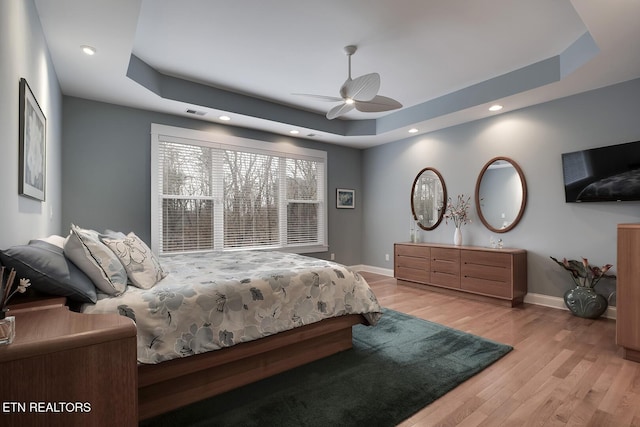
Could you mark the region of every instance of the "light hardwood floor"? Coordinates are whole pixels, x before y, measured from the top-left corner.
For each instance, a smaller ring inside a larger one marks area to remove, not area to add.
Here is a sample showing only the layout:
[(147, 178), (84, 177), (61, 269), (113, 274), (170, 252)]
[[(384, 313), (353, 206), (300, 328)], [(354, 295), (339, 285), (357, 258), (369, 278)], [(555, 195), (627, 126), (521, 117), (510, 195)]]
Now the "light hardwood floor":
[(621, 350), (615, 345), (615, 321), (604, 319), (591, 320), (575, 317), (567, 311), (525, 304), (516, 309), (396, 284), (395, 278), (363, 272), (382, 306), (513, 346), (514, 350), (497, 362), (403, 422), (400, 427), (445, 426), (582, 426), (606, 427), (640, 426), (640, 364), (623, 359)]

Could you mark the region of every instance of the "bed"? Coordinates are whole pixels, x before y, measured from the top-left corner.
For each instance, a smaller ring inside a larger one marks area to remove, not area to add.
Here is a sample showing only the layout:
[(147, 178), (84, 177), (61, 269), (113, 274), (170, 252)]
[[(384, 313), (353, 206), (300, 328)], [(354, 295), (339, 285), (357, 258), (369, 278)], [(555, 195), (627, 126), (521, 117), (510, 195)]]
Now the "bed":
[(118, 313), (136, 321), (137, 333), (139, 419), (146, 419), (159, 414), (347, 349), (351, 347), (351, 327), (356, 324), (375, 325), (381, 315), (381, 309), (375, 296), (361, 275), (337, 263), (289, 253), (261, 251), (229, 252), (174, 255), (160, 258), (160, 262), (167, 275), (148, 290), (129, 285), (120, 295), (110, 296), (99, 293), (96, 303), (82, 304), (81, 311), (85, 313)]
[(86, 313), (114, 313), (131, 318), (136, 324), (138, 380), (138, 414), (142, 420), (341, 351), (352, 347), (351, 327), (356, 324), (375, 325), (381, 315), (381, 309), (375, 296), (366, 282), (357, 272), (337, 263), (289, 253), (265, 251), (240, 251), (182, 254), (158, 258), (135, 234), (85, 229), (73, 225), (67, 237), (54, 235), (0, 251), (0, 263), (16, 270), (18, 277), (31, 279), (30, 290), (45, 294), (64, 296), (72, 309)]

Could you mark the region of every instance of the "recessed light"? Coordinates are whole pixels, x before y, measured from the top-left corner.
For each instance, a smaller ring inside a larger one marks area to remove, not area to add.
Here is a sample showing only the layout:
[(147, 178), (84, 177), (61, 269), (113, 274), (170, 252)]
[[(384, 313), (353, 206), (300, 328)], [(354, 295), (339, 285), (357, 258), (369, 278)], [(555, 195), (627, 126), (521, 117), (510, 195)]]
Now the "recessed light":
[(299, 131), (297, 130), (290, 130), (289, 133), (294, 135), (299, 134)]
[(410, 133), (417, 133), (418, 131), (418, 129), (416, 128), (412, 128), (407, 131)]
[(231, 119), (230, 117), (225, 115), (222, 115), (218, 117), (220, 120), (225, 121), (230, 121)]
[(96, 53), (96, 49), (94, 47), (87, 45), (81, 45), (81, 48), (83, 52), (87, 55), (92, 56)]
[(489, 109), (489, 110), (494, 112), (497, 111), (501, 110), (503, 107), (504, 106), (497, 104), (493, 104)]

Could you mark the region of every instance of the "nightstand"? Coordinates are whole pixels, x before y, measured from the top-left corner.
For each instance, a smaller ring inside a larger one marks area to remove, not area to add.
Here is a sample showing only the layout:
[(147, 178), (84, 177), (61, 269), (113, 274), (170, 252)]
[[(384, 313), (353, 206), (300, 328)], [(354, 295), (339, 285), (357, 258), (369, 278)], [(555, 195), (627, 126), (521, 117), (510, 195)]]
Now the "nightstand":
[(46, 300), (25, 302), (12, 306), (11, 312), (16, 318), (16, 337), (12, 344), (0, 347), (0, 418), (3, 426), (134, 426), (138, 424), (137, 407), (137, 385), (136, 330), (134, 323), (128, 318), (117, 315), (82, 314), (69, 311), (64, 304), (64, 298), (46, 298)]
[(29, 311), (53, 308), (64, 308), (67, 303), (66, 297), (43, 295), (39, 294), (34, 296), (24, 297), (18, 295), (12, 300), (8, 306), (9, 310), (7, 315), (16, 315), (22, 312)]

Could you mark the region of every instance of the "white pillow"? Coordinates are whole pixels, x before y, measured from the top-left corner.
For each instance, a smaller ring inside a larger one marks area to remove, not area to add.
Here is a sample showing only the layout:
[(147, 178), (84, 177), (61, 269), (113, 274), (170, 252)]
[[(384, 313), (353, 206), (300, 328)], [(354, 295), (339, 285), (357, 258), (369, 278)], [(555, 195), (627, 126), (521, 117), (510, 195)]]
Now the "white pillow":
[(71, 231), (64, 244), (64, 255), (70, 260), (91, 279), (96, 287), (101, 291), (109, 295), (119, 295), (125, 291), (127, 284), (127, 273), (123, 265), (111, 250), (100, 240), (100, 236), (98, 232), (93, 230), (83, 229), (72, 224)]
[(123, 238), (115, 238), (102, 236), (102, 240), (115, 254), (120, 260), (124, 266), (128, 275), (129, 279), (133, 285), (143, 289), (149, 289), (168, 274), (161, 267), (159, 260), (151, 250), (138, 236), (132, 232)]
[(50, 236), (43, 238), (33, 239), (36, 240), (43, 241), (54, 245), (60, 248), (63, 248), (64, 246), (65, 241), (65, 237), (58, 235), (50, 235)]

